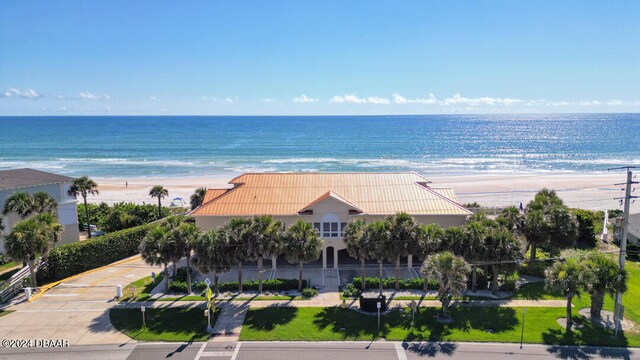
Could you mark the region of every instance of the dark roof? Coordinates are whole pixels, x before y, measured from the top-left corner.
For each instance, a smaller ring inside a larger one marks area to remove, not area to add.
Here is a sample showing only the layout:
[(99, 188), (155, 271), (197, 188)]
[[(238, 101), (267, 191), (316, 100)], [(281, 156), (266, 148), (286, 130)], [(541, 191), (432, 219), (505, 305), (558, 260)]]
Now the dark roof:
[(0, 172), (0, 190), (19, 188), (42, 185), (66, 182), (72, 181), (74, 178), (27, 168), (22, 169), (6, 170)]

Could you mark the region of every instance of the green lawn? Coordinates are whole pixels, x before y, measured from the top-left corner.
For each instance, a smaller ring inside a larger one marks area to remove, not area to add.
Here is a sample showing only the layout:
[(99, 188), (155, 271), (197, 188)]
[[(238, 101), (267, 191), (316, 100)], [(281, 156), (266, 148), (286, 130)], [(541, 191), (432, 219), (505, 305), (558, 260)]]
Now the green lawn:
[[(382, 316), (382, 329), (377, 331), (377, 316), (361, 314), (352, 310), (339, 308), (288, 308), (275, 308), (250, 309), (245, 320), (240, 340), (291, 341), (370, 340), (380, 338), (397, 341), (410, 340), (498, 342), (520, 342), (522, 319), (522, 308), (488, 307), (453, 307), (450, 312), (454, 320), (451, 324), (443, 324), (435, 320), (437, 308), (421, 308), (416, 316), (415, 329), (411, 325), (411, 310), (395, 311)], [(610, 332), (586, 324), (584, 330), (577, 330), (568, 336), (556, 320), (565, 315), (563, 308), (528, 308), (526, 312), (524, 342), (529, 343), (595, 345), (622, 346), (640, 346), (640, 335), (612, 338)]]
[(0, 317), (6, 316), (7, 315), (15, 311), (13, 310), (0, 310)]
[[(123, 290), (123, 301), (148, 301), (150, 298), (150, 293), (163, 279), (163, 274), (158, 274), (154, 283), (151, 276), (146, 277), (138, 280), (126, 286)], [(131, 289), (132, 284), (135, 289), (132, 293)]]
[(0, 272), (11, 268), (16, 266), (17, 265), (16, 262), (12, 261), (5, 264), (1, 265), (0, 266)]
[[(312, 298), (307, 298), (300, 296), (274, 295), (260, 295), (262, 296), (246, 297), (234, 297), (227, 299), (216, 299), (216, 301), (256, 301), (279, 300), (284, 300), (288, 301), (293, 300), (309, 300)], [(198, 295), (182, 295), (184, 296), (166, 297), (157, 299), (157, 301), (206, 301), (206, 297)]]
[[(210, 335), (206, 332), (207, 321), (202, 308), (172, 308), (160, 309), (148, 308), (145, 313), (146, 321), (146, 327), (142, 327), (142, 312), (138, 309), (111, 309), (109, 314), (111, 322), (116, 329), (135, 340), (142, 341), (206, 341)], [(221, 310), (217, 309), (212, 320), (212, 327)]]
[(17, 269), (9, 270), (2, 274), (0, 274), (0, 282), (8, 280), (9, 278), (17, 272), (21, 270), (21, 268), (15, 268)]

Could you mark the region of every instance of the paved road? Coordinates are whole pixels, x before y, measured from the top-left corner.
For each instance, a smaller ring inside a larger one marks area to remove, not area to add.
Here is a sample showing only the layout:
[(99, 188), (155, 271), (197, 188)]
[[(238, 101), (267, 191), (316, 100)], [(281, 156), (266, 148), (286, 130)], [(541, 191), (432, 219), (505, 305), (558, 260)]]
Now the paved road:
[(567, 347), (536, 345), (525, 345), (521, 350), (519, 344), (463, 343), (452, 343), (348, 342), (210, 342), (205, 343), (148, 343), (113, 345), (78, 345), (65, 349), (0, 349), (0, 359), (56, 360), (61, 359), (77, 360), (82, 359), (127, 360), (165, 359), (178, 360), (280, 360), (284, 359), (333, 360), (345, 359), (350, 360), (414, 360), (427, 358), (432, 359), (467, 359), (471, 360), (488, 359), (530, 360), (537, 359), (640, 359), (640, 349), (624, 349), (585, 347)]

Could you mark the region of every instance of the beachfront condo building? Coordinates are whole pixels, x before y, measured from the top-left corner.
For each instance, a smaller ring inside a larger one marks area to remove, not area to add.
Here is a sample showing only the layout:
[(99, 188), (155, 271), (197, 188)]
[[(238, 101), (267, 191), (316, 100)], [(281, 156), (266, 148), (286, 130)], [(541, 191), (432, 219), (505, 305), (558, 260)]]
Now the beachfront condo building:
[[(55, 214), (59, 223), (65, 227), (58, 244), (70, 243), (79, 240), (79, 232), (77, 210), (77, 199), (73, 196), (69, 196), (67, 192), (74, 178), (26, 168), (20, 169), (0, 171), (0, 212), (4, 207), (5, 201), (13, 194), (17, 192), (26, 192), (31, 194), (42, 191), (47, 193), (58, 202), (58, 206)], [(8, 234), (16, 223), (22, 219), (16, 214), (10, 212), (7, 216), (3, 216), (4, 234)], [(4, 252), (4, 238), (0, 234), (0, 251)]]
[[(223, 189), (208, 189), (202, 205), (190, 214), (196, 219), (196, 224), (204, 230), (209, 230), (223, 225), (233, 218), (260, 215), (269, 215), (289, 226), (301, 219), (313, 224), (324, 243), (321, 258), (323, 268), (331, 267), (338, 268), (339, 264), (355, 261), (348, 256), (343, 238), (343, 231), (347, 223), (359, 217), (370, 223), (400, 212), (405, 212), (413, 216), (417, 222), (423, 224), (436, 223), (444, 228), (463, 225), (471, 212), (459, 204), (452, 188), (432, 186), (431, 181), (416, 173), (401, 173), (249, 173), (238, 176), (230, 181), (231, 188)], [(411, 256), (402, 260), (409, 268), (413, 260)]]

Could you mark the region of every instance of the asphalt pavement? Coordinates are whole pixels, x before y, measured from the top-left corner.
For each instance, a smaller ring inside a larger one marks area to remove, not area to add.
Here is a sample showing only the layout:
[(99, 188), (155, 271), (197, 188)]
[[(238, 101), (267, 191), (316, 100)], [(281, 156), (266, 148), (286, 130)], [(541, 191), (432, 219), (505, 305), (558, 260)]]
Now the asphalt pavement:
[(30, 348), (14, 349), (0, 348), (0, 359), (67, 360), (93, 359), (108, 360), (135, 360), (158, 359), (185, 360), (285, 360), (294, 359), (317, 360), (383, 360), (452, 359), (472, 360), (489, 359), (503, 360), (560, 359), (584, 360), (597, 359), (640, 359), (640, 349), (562, 346), (524, 345), (521, 349), (519, 344), (424, 342), (332, 342), (222, 342), (210, 341), (205, 343), (132, 343), (117, 345), (72, 345), (68, 348)]

